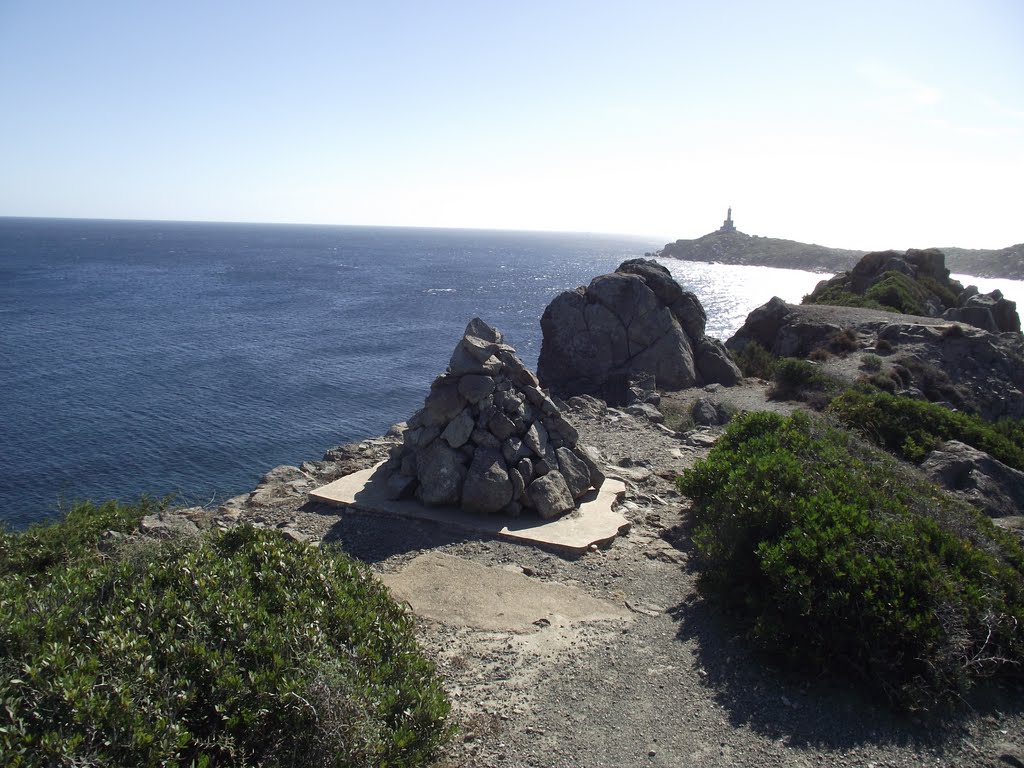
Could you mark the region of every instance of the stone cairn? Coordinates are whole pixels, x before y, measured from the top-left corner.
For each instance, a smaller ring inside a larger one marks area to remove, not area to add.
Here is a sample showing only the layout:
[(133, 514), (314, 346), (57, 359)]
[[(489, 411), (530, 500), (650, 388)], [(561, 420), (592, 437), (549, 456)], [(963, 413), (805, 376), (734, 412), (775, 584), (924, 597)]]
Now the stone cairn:
[(480, 514), (501, 513), (517, 516), (532, 508), (542, 519), (552, 519), (575, 509), (576, 501), (605, 480), (592, 450), (578, 444), (578, 432), (562, 417), (556, 404), (540, 389), (538, 379), (522, 362), (497, 330), (476, 317), (469, 323), (450, 360), (447, 371), (434, 380), (423, 407), (408, 420), (403, 444), (394, 448), (386, 465), (388, 494), (392, 498), (417, 498), (428, 506), (450, 505)]

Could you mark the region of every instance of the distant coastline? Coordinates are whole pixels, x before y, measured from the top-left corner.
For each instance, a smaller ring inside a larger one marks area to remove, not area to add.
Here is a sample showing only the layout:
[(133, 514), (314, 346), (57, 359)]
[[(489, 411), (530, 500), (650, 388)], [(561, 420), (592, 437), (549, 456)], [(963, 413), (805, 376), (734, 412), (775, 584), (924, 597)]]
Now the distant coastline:
[[(723, 226), (723, 228), (695, 239), (680, 239), (666, 245), (660, 250), (648, 255), (665, 258), (739, 265), (776, 267), (821, 272), (837, 272), (850, 269), (868, 251), (836, 248), (783, 239), (749, 235)], [(1024, 242), (999, 249), (970, 249), (955, 247), (938, 247), (946, 256), (946, 264), (952, 272), (986, 278), (1024, 280)]]

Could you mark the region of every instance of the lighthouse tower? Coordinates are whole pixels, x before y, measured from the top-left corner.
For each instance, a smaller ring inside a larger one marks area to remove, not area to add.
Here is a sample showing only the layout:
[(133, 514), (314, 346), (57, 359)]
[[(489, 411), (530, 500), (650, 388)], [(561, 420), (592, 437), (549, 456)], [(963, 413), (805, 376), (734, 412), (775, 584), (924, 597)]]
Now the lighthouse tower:
[(717, 232), (721, 234), (730, 233), (734, 233), (737, 231), (731, 215), (731, 207), (728, 207), (727, 217), (722, 226)]

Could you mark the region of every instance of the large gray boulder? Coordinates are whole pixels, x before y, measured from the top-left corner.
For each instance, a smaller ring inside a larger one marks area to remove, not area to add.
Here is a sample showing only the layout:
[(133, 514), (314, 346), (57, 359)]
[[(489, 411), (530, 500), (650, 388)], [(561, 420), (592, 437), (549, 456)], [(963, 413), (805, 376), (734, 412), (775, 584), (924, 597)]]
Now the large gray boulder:
[[(591, 455), (579, 443), (578, 431), (563, 417), (553, 399), (539, 387), (539, 381), (496, 330), (477, 318), (469, 323), (450, 360), (448, 370), (434, 381), (422, 408), (407, 421), (402, 444), (393, 448), (385, 468), (387, 493), (393, 498), (408, 498), (414, 495), (424, 504), (456, 506), (473, 513), (518, 515), (525, 509), (535, 509), (543, 518), (552, 518), (575, 508), (575, 500), (603, 483), (604, 475)], [(642, 329), (643, 322), (657, 322), (640, 313), (634, 333), (646, 339), (652, 331)], [(609, 285), (613, 293), (624, 286)]]
[(928, 455), (922, 465), (922, 469), (934, 482), (964, 498), (989, 516), (995, 518), (1020, 515), (1024, 507), (1024, 472), (1011, 468), (987, 454), (961, 442), (951, 440), (942, 444)]
[(657, 388), (675, 390), (716, 382), (731, 387), (743, 377), (720, 343), (703, 335), (707, 315), (694, 295), (683, 290), (665, 267), (652, 260), (635, 259), (623, 263), (614, 273), (595, 277), (588, 287), (562, 293), (547, 306), (541, 321), (543, 339), (537, 373), (544, 385), (563, 397), (585, 394), (594, 395), (620, 405), (632, 379), (653, 377)]

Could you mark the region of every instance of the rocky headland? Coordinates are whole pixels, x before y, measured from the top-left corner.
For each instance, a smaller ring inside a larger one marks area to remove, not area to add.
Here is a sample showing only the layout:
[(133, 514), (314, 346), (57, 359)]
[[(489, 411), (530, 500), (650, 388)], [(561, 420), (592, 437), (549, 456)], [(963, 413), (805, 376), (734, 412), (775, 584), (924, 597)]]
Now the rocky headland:
[[(245, 524), (277, 529), (295, 541), (340, 547), (369, 564), (418, 617), (420, 641), (442, 670), (461, 731), (440, 766), (757, 765), (993, 766), (1024, 765), (1024, 709), (1016, 689), (986, 689), (969, 698), (970, 706), (946, 716), (899, 716), (838, 680), (791, 677), (761, 663), (729, 621), (698, 593), (688, 500), (675, 487), (677, 474), (706, 457), (734, 413), (763, 410), (792, 413), (808, 404), (777, 398), (769, 382), (742, 375), (730, 355), (755, 343), (777, 357), (811, 358), (834, 378), (853, 384), (864, 375), (864, 359), (880, 359), (878, 373), (895, 376), (907, 397), (936, 400), (994, 417), (1024, 418), (1024, 345), (1020, 332), (971, 324), (980, 315), (912, 316), (872, 308), (766, 303), (725, 345), (704, 335), (704, 309), (656, 264), (637, 259), (553, 300), (542, 320), (544, 345), (536, 379), (505, 345), (497, 330), (473, 320), (418, 414), (379, 437), (331, 449), (319, 460), (269, 471), (254, 490), (215, 508), (170, 511), (142, 522), (150, 536)], [(309, 491), (345, 475), (390, 461), (396, 494), (468, 506), (486, 514), (527, 513), (530, 486), (519, 466), (528, 459), (533, 483), (565, 466), (580, 470), (575, 481), (562, 471), (564, 485), (598, 484), (604, 475), (627, 484), (620, 508), (632, 524), (628, 534), (580, 556), (352, 508), (343, 511), (310, 502)], [(949, 441), (935, 449), (920, 470), (996, 517), (1009, 520), (1024, 498), (1021, 473), (972, 448)], [(434, 451), (450, 458), (441, 488), (420, 472)], [(468, 477), (483, 488), (465, 492)]]
[[(751, 235), (738, 231), (716, 231), (694, 239), (681, 239), (667, 244), (660, 250), (647, 256), (706, 262), (787, 268), (821, 272), (833, 272), (849, 270), (867, 251), (829, 247), (784, 239)], [(938, 248), (945, 254), (949, 266), (954, 272), (992, 278), (1024, 280), (1024, 242), (999, 249), (968, 249), (953, 247)]]

